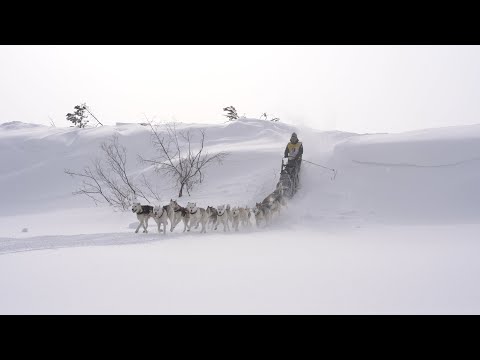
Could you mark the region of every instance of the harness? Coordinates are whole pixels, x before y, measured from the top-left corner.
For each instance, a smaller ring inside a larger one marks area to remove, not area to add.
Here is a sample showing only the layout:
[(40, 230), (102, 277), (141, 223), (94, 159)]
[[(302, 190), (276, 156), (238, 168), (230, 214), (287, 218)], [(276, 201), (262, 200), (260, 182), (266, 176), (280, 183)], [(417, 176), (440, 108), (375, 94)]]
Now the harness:
[(158, 214), (157, 217), (162, 217), (162, 216), (166, 209), (164, 208), (166, 207), (162, 207), (162, 212), (159, 216)]
[[(148, 206), (141, 206), (141, 212), (137, 212), (137, 215), (144, 214), (151, 214), (149, 213), (153, 212), (153, 207), (151, 207), (147, 205)], [(148, 211), (145, 211), (145, 209), (148, 209)]]
[(180, 206), (179, 206), (177, 210), (174, 210), (175, 214), (176, 212), (180, 212), (182, 213), (182, 217), (184, 217), (189, 213), (186, 208), (184, 208)]
[(209, 218), (210, 216), (211, 218), (215, 216), (218, 216), (218, 211), (217, 211), (212, 207), (207, 207), (207, 213), (208, 215), (208, 211), (210, 208), (211, 214), (209, 214)]
[(192, 215), (197, 213), (198, 211), (198, 207), (197, 209), (193, 214), (190, 210), (190, 214)]

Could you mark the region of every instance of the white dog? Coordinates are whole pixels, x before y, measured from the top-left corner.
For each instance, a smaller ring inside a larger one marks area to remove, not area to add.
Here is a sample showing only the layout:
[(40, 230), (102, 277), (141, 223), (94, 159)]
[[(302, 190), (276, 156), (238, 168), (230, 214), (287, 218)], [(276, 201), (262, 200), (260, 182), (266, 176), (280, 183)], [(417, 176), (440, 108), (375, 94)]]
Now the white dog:
[(148, 221), (151, 216), (152, 218), (153, 212), (153, 207), (148, 205), (142, 205), (139, 203), (133, 203), (132, 208), (132, 212), (136, 213), (138, 221), (140, 222), (135, 232), (136, 233), (138, 233), (139, 229), (143, 224), (144, 231), (142, 232), (147, 233), (148, 233)]
[(176, 226), (182, 220), (184, 224), (184, 228), (183, 232), (185, 232), (188, 226), (188, 231), (190, 231), (190, 228), (189, 224), (190, 220), (190, 215), (188, 209), (185, 208), (180, 206), (176, 201), (172, 200), (170, 202), (171, 209), (173, 210), (173, 217), (172, 215), (173, 220), (170, 231), (172, 232)]
[(239, 218), (240, 213), (240, 209), (237, 207), (233, 207), (231, 211), (232, 217), (232, 227), (236, 232), (240, 231), (238, 229), (240, 221), (240, 216)]
[(215, 230), (217, 230), (217, 227), (219, 223), (223, 224), (224, 230), (225, 233), (227, 230), (230, 231), (230, 229), (228, 221), (229, 220), (227, 210), (225, 206), (226, 205), (221, 205), (217, 207), (217, 223), (215, 227)]
[(202, 226), (201, 233), (206, 233), (206, 224), (208, 220), (209, 216), (204, 208), (197, 207), (195, 203), (188, 202), (187, 206), (186, 207), (190, 215), (190, 224), (188, 232), (190, 230), (191, 226), (201, 224)]
[(164, 208), (166, 208), (167, 212), (167, 215), (171, 225), (170, 227), (170, 231), (173, 231), (172, 228), (174, 224), (175, 220), (175, 215), (176, 215), (174, 211), (174, 201), (171, 199), (169, 204), (165, 205)]
[(252, 226), (251, 221), (253, 210), (247, 206), (245, 206), (245, 210), (247, 217), (246, 221), (244, 225), (248, 226), (248, 227)]
[(168, 213), (167, 206), (157, 206), (153, 208), (153, 218), (156, 222), (158, 227), (158, 232), (161, 233), (161, 224), (163, 224), (164, 228), (163, 232), (165, 236), (166, 234), (166, 228), (168, 224)]

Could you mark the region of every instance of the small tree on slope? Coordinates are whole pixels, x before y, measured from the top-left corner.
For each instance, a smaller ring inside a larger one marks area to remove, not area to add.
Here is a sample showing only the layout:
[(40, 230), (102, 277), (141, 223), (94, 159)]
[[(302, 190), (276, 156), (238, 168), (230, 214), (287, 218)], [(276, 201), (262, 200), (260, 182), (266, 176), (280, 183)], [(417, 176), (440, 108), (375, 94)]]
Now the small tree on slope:
[(233, 106), (229, 106), (225, 108), (222, 110), (227, 112), (227, 114), (223, 116), (226, 116), (229, 120), (230, 121), (237, 120), (239, 117), (236, 110)]
[(90, 108), (84, 103), (82, 104), (74, 106), (75, 112), (73, 113), (69, 113), (65, 116), (67, 120), (72, 122), (76, 127), (83, 128), (88, 124), (89, 120), (87, 119), (89, 115), (90, 116), (92, 117), (97, 121), (98, 125), (104, 126), (92, 112)]
[(86, 112), (86, 107), (86, 106), (87, 105), (83, 104), (81, 105), (77, 105), (73, 108), (75, 109), (74, 113), (67, 113), (66, 118), (69, 121), (73, 123), (75, 127), (84, 128), (88, 124), (89, 120), (87, 119), (88, 115), (84, 113)]

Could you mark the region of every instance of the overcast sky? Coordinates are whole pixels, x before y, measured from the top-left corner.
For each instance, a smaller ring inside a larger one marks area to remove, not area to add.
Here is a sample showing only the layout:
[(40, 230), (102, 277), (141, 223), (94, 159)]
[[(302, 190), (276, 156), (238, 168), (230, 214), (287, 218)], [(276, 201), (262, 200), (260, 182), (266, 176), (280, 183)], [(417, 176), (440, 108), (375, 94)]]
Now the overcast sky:
[(226, 120), (222, 109), (232, 104), (241, 116), (258, 117), (264, 112), (278, 117), (284, 122), (308, 125), (317, 129), (362, 132), (398, 132), (433, 127), (480, 123), (480, 46), (175, 46), (0, 46), (0, 123), (14, 121), (49, 124), (49, 116), (55, 120), (57, 126), (68, 126), (65, 116), (77, 104), (86, 102), (101, 121), (107, 124), (143, 121), (143, 113), (158, 120), (170, 121), (219, 123)]

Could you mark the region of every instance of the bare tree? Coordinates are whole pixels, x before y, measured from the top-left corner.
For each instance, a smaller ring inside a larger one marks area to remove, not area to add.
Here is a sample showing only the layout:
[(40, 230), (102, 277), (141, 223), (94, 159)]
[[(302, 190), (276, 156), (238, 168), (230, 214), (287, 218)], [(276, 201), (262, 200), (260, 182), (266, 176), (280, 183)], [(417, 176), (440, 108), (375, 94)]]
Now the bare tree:
[(86, 103), (85, 103), (83, 104), (82, 104), (87, 112), (95, 119), (100, 126), (104, 126), (103, 125), (93, 113), (90, 107), (86, 105)]
[(149, 203), (149, 195), (157, 200), (161, 200), (158, 195), (151, 187), (144, 175), (141, 183), (145, 188), (141, 187), (132, 180), (127, 173), (127, 155), (126, 148), (119, 143), (118, 135), (114, 135), (111, 139), (101, 143), (100, 147), (102, 151), (103, 155), (102, 159), (97, 158), (93, 160), (91, 165), (85, 167), (82, 172), (74, 172), (65, 168), (65, 173), (74, 177), (78, 177), (82, 179), (81, 188), (73, 193), (75, 195), (84, 195), (90, 197), (96, 204), (101, 203), (106, 203), (111, 206), (124, 210), (128, 209), (132, 202), (140, 198), (145, 200)]
[(199, 130), (196, 137), (191, 130), (178, 130), (176, 123), (157, 124), (155, 125), (147, 118), (152, 134), (152, 144), (158, 155), (154, 158), (148, 159), (139, 155), (140, 161), (154, 166), (157, 172), (174, 180), (179, 192), (178, 197), (182, 197), (184, 189), (189, 195), (194, 186), (202, 182), (204, 178), (204, 169), (208, 166), (214, 163), (221, 163), (229, 153), (221, 152), (212, 155), (206, 152), (204, 148), (205, 140), (205, 130)]
[(49, 116), (48, 117), (50, 121), (50, 123), (52, 127), (56, 127), (54, 120)]

